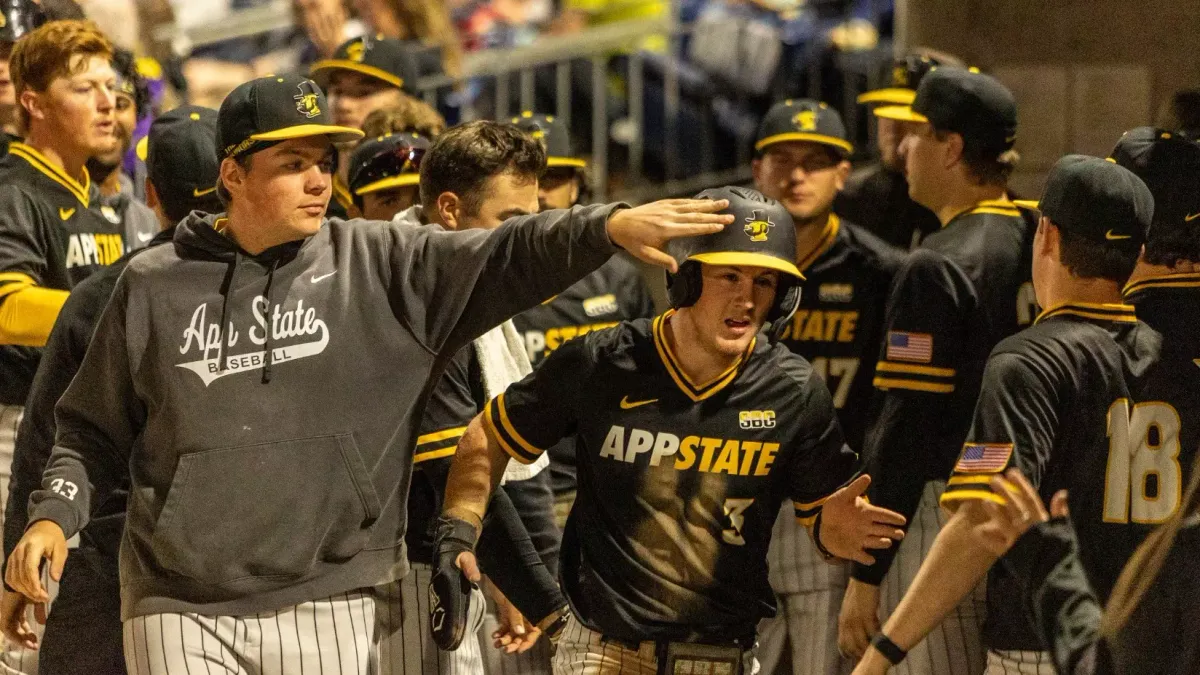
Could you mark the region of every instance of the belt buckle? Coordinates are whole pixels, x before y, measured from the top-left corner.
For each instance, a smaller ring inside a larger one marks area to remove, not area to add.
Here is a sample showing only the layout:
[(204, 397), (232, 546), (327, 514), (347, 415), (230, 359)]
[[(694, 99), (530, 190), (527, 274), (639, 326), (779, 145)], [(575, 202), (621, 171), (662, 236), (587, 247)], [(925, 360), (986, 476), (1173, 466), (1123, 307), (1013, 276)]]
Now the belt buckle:
[(663, 642), (659, 648), (657, 675), (742, 675), (743, 658), (745, 651), (742, 647), (735, 645), (721, 646), (682, 642)]

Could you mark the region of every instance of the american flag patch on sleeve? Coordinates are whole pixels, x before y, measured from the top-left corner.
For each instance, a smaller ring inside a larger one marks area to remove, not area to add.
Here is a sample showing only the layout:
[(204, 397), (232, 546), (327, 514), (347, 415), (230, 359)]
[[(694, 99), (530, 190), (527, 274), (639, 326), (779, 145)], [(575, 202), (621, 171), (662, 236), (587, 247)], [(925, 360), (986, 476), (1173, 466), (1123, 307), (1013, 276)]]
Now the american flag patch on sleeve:
[(981, 444), (967, 443), (964, 447), (959, 460), (955, 467), (955, 472), (968, 473), (995, 473), (1004, 469), (1007, 465), (1013, 450), (1012, 444)]
[(932, 360), (932, 335), (924, 333), (914, 333), (898, 331), (888, 331), (885, 359), (889, 360), (928, 363)]

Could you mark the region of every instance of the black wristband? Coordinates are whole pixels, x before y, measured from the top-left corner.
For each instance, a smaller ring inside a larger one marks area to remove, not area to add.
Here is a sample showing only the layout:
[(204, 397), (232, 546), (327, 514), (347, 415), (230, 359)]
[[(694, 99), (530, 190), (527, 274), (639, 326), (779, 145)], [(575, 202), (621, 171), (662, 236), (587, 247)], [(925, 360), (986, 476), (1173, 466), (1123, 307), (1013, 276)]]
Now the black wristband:
[(828, 550), (823, 544), (820, 539), (820, 532), (822, 521), (823, 509), (816, 514), (812, 532), (812, 538), (819, 553), (827, 560), (837, 559), (837, 556)]
[(871, 641), (871, 645), (878, 651), (893, 665), (897, 665), (901, 663), (907, 655), (906, 651), (902, 649), (882, 632), (875, 635)]

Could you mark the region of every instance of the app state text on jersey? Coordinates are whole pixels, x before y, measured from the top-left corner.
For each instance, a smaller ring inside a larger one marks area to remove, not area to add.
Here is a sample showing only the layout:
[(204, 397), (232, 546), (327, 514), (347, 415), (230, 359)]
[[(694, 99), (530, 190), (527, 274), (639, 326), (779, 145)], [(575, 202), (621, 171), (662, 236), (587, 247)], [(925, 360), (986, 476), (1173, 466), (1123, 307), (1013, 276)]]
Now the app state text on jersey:
[[(1103, 448), (1119, 448), (1116, 457), (1129, 458), (1127, 443), (1130, 414), (1136, 408), (1129, 383), (1144, 373), (1157, 357), (1157, 335), (1136, 320), (1132, 305), (1069, 303), (1044, 312), (1034, 326), (1001, 342), (993, 351), (986, 368), (972, 426), (941, 503), (952, 507), (970, 499), (1002, 500), (990, 491), (989, 480), (997, 473), (1015, 465), (1031, 480), (1047, 503), (1057, 490), (1069, 490), (1073, 520), (1083, 547), (1080, 553), (1096, 591), (1105, 599), (1128, 555), (1145, 534), (1145, 528), (1129, 528), (1129, 519), (1111, 521), (1106, 512), (1106, 483), (1114, 483), (1113, 461)], [(1022, 606), (1010, 600), (1020, 594), (1018, 582), (1003, 565), (996, 565), (988, 577), (988, 611), (984, 634), (989, 648), (1007, 650), (1041, 650), (1039, 639), (1030, 628)], [(1173, 510), (1168, 499), (1158, 499), (1159, 505)]]
[[(12, 143), (8, 153), (0, 161), (0, 299), (24, 287), (33, 286), (68, 291), (97, 269), (116, 261), (126, 252), (122, 225), (112, 223), (90, 208), (89, 183), (80, 184), (32, 147), (22, 143)], [(0, 345), (0, 403), (23, 404), (37, 363), (37, 353), (29, 348)]]
[(634, 321), (569, 342), (545, 360), (533, 374), (489, 403), (484, 420), (511, 456), (527, 463), (562, 437), (575, 436), (579, 471), (579, 494), (567, 525), (561, 564), (564, 587), (579, 618), (592, 629), (623, 640), (670, 639), (726, 640), (752, 634), (759, 619), (774, 613), (774, 598), (767, 581), (766, 548), (781, 499), (792, 499), (799, 519), (810, 524), (824, 499), (852, 476), (856, 457), (843, 442), (828, 390), (808, 363), (782, 346), (756, 341), (746, 356), (709, 383), (694, 383), (685, 376), (662, 332), (672, 312), (655, 319)]
[(806, 358), (825, 380), (832, 395), (847, 442), (855, 450), (861, 449), (871, 404), (876, 395), (873, 383), (876, 359), (882, 338), (885, 303), (893, 278), (903, 263), (905, 254), (855, 225), (831, 215), (829, 224), (814, 251), (797, 263), (806, 278), (799, 307), (780, 340), (793, 351)]

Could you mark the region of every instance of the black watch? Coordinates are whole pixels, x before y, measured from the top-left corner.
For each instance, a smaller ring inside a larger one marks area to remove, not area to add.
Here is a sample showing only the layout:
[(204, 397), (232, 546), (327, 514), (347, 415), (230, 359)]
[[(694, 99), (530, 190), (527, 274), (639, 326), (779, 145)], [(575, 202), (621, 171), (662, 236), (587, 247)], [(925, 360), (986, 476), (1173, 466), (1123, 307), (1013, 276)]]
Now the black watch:
[(907, 655), (906, 651), (902, 649), (882, 632), (878, 632), (871, 641), (871, 645), (878, 651), (893, 665), (897, 665), (901, 663)]

